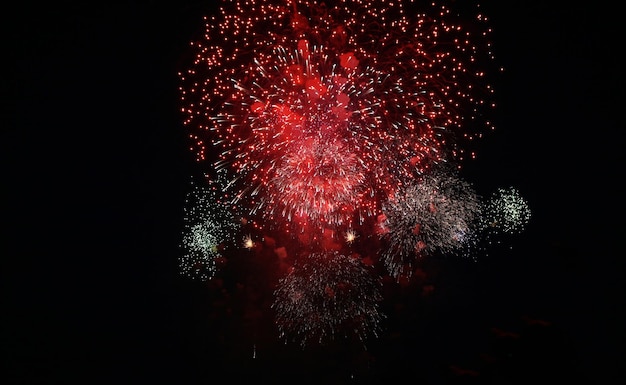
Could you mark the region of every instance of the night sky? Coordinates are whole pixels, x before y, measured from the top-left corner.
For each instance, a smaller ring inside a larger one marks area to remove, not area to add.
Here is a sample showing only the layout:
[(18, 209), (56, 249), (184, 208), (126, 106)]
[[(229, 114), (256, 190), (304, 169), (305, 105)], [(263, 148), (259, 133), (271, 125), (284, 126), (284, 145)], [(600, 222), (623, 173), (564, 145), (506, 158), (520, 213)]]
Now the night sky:
[(599, 384), (620, 383), (625, 380), (624, 280), (623, 243), (624, 80), (620, 58), (623, 44), (622, 16), (604, 0), (581, 4), (535, 1), (483, 2), (491, 19), (496, 60), (506, 69), (497, 83), (496, 130), (479, 141), (476, 159), (465, 164), (464, 174), (484, 196), (497, 187), (514, 186), (527, 199), (533, 214), (525, 232), (494, 248), (477, 263), (450, 258), (425, 262), (426, 281), (436, 289), (427, 297), (406, 289), (384, 304), (389, 313), (382, 333), (364, 352), (358, 346), (340, 345), (304, 351), (276, 342), (271, 322), (242, 319), (237, 310), (247, 298), (225, 304), (220, 288), (187, 280), (179, 274), (178, 261), (185, 193), (195, 165), (179, 110), (178, 74), (189, 58), (188, 42), (203, 32), (202, 18), (216, 7), (209, 2), (189, 1), (42, 4), (25, 1), (4, 13), (3, 51), (10, 64), (1, 83), (5, 114), (1, 140), (5, 169), (3, 174), (2, 337), (4, 384), (203, 384), (231, 379), (306, 384), (385, 384), (403, 380), (410, 384), (523, 384), (542, 379)]

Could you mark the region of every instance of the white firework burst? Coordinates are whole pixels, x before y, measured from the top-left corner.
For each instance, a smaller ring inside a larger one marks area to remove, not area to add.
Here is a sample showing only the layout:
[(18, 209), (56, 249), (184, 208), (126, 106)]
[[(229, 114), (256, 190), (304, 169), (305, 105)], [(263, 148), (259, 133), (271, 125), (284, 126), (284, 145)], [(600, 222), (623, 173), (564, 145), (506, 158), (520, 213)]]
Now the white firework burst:
[(484, 227), (486, 230), (497, 233), (519, 234), (524, 230), (531, 217), (531, 211), (528, 203), (521, 195), (517, 189), (513, 187), (505, 188), (500, 187), (491, 195), (486, 204), (483, 217)]
[(364, 343), (369, 336), (377, 334), (382, 315), (378, 310), (379, 303), (382, 299), (380, 284), (370, 269), (358, 259), (332, 251), (311, 254), (295, 263), (290, 273), (281, 279), (275, 291), (275, 299), (272, 307), (276, 313), (276, 322), (281, 336), (285, 341), (298, 343), (303, 347), (312, 344), (325, 344), (337, 338), (345, 338)]
[(189, 277), (205, 281), (213, 277), (217, 271), (216, 259), (221, 256), (222, 251), (233, 243), (239, 228), (237, 221), (229, 206), (224, 203), (225, 198), (220, 177), (205, 184), (198, 184), (192, 180), (191, 185), (191, 190), (187, 195), (184, 210), (184, 226), (181, 246), (183, 252), (179, 259), (180, 273)]
[(410, 274), (412, 267), (420, 257), (437, 253), (441, 254), (460, 253), (467, 249), (475, 240), (482, 209), (480, 198), (470, 184), (453, 173), (436, 172), (424, 176), (419, 180), (398, 191), (395, 196), (383, 205), (383, 228), (382, 237), (387, 243), (387, 247), (383, 253), (383, 261), (390, 274), (397, 278), (403, 274)]

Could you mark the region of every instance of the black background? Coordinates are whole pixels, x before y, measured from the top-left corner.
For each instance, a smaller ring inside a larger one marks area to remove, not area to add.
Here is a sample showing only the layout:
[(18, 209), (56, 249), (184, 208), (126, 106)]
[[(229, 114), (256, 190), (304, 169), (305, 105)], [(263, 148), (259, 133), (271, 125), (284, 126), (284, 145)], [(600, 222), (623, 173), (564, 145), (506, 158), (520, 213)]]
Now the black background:
[(239, 379), (285, 383), (388, 383), (395, 380), (426, 384), (463, 383), (524, 383), (541, 379), (607, 384), (624, 382), (624, 347), (623, 178), (624, 82), (621, 57), (623, 34), (617, 7), (608, 2), (487, 1), (484, 7), (493, 24), (496, 59), (506, 69), (498, 85), (497, 130), (482, 138), (477, 159), (466, 165), (466, 174), (483, 195), (500, 186), (515, 186), (529, 203), (533, 214), (527, 230), (504, 247), (497, 247), (477, 263), (446, 261), (429, 267), (436, 294), (426, 300), (406, 293), (394, 299), (385, 331), (366, 353), (339, 346), (304, 352), (272, 342), (272, 326), (262, 326), (254, 339), (238, 316), (216, 317), (216, 288), (189, 282), (177, 273), (183, 204), (193, 163), (180, 111), (177, 71), (183, 70), (190, 41), (202, 33), (202, 17), (215, 9), (215, 4), (187, 1), (24, 3), (3, 11), (3, 57), (10, 59), (2, 80), (4, 119), (2, 131), (3, 161), (2, 343), (5, 384), (118, 384), (122, 383), (195, 384)]

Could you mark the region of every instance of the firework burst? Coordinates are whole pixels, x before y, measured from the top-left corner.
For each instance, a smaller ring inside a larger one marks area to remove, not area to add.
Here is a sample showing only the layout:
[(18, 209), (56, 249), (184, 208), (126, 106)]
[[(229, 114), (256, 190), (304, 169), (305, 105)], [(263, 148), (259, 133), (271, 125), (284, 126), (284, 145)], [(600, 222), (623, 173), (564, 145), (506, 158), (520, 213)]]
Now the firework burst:
[(220, 257), (223, 250), (233, 244), (239, 225), (230, 207), (223, 202), (224, 197), (222, 194), (223, 172), (219, 172), (220, 177), (214, 180), (203, 179), (198, 183), (192, 179), (191, 190), (187, 195), (184, 210), (184, 227), (181, 246), (184, 252), (179, 259), (180, 273), (191, 278), (205, 281), (213, 277), (217, 270), (216, 259)]
[[(224, 1), (219, 14), (207, 20), (205, 37), (192, 43), (196, 56), (190, 68), (180, 74), (184, 121), (189, 130), (193, 149), (199, 161), (208, 160), (215, 167), (228, 170), (236, 196), (251, 211), (273, 222), (302, 218), (328, 226), (348, 225), (379, 213), (380, 204), (400, 187), (428, 170), (432, 164), (451, 157), (461, 160), (466, 156), (461, 142), (477, 137), (485, 127), (493, 128), (484, 114), (492, 107), (492, 89), (486, 81), (486, 69), (493, 58), (488, 38), (490, 31), (480, 13), (474, 20), (465, 19), (444, 6), (434, 6), (423, 13), (408, 12), (401, 3), (385, 0), (340, 0), (324, 3), (307, 0)], [(216, 160), (208, 155), (212, 145), (218, 149)]]
[(437, 253), (442, 254), (458, 253), (464, 250), (470, 250), (479, 229), (482, 207), (480, 198), (469, 183), (461, 179), (455, 173), (434, 173), (423, 176), (418, 183), (412, 184), (401, 190), (391, 199), (383, 205), (383, 217), (381, 223), (381, 235), (389, 245), (383, 253), (383, 261), (391, 275), (397, 278), (411, 272), (414, 264), (420, 257)]
[(274, 193), (267, 198), (270, 213), (274, 214), (272, 208), (279, 208), (281, 215), (291, 221), (293, 219), (307, 220), (323, 224), (344, 224), (346, 215), (351, 209), (353, 202), (361, 198), (360, 190), (364, 177), (365, 171), (354, 155), (344, 151), (340, 142), (335, 141), (322, 144), (319, 139), (313, 139), (301, 144), (297, 151), (286, 156), (284, 163), (270, 182), (270, 187)]
[(513, 234), (519, 234), (524, 230), (530, 219), (531, 215), (531, 211), (527, 201), (521, 195), (517, 189), (513, 187), (505, 188), (500, 187), (493, 192), (486, 203), (483, 218), (483, 226), (486, 230), (496, 234), (500, 233)]
[(333, 340), (344, 338), (364, 343), (368, 337), (376, 335), (382, 315), (378, 310), (379, 303), (382, 299), (379, 281), (375, 279), (374, 274), (357, 258), (343, 255), (337, 252), (313, 253), (295, 262), (291, 271), (280, 280), (275, 292), (275, 299), (272, 306), (276, 314), (276, 322), (281, 336), (285, 341), (298, 343), (303, 347), (313, 344), (325, 344)]

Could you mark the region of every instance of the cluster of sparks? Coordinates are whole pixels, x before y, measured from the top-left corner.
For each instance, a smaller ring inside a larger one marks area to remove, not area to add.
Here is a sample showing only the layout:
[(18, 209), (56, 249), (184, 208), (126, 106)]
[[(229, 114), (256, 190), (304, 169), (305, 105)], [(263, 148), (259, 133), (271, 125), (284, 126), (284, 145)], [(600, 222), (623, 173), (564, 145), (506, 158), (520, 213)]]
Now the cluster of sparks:
[(231, 210), (224, 201), (223, 190), (223, 173), (219, 173), (216, 179), (201, 179), (200, 183), (192, 179), (190, 191), (187, 193), (184, 210), (184, 228), (181, 246), (184, 252), (179, 259), (179, 264), (181, 273), (193, 279), (204, 281), (214, 277), (217, 271), (217, 262), (225, 248), (233, 247), (240, 226)]
[[(502, 190), (485, 204), (469, 183), (459, 178), (457, 164), (475, 155), (464, 146), (494, 127), (488, 117), (493, 106), (493, 88), (486, 82), (493, 63), (487, 18), (479, 12), (469, 21), (445, 6), (429, 5), (423, 14), (412, 11), (402, 1), (378, 0), (337, 0), (324, 3), (308, 0), (224, 0), (217, 14), (206, 19), (205, 34), (190, 46), (196, 55), (187, 69), (179, 73), (183, 119), (197, 162), (224, 179), (194, 188), (187, 203), (181, 272), (206, 280), (216, 275), (216, 259), (225, 254), (224, 244), (238, 244), (241, 249), (255, 250), (252, 234), (240, 236), (240, 227), (229, 207), (241, 209), (243, 220), (257, 231), (277, 231), (299, 240), (306, 250), (292, 250), (292, 255), (301, 255), (275, 286), (273, 307), (281, 337), (304, 345), (350, 334), (363, 341), (379, 328), (379, 278), (347, 249), (362, 238), (355, 229), (373, 229), (384, 246), (380, 259), (391, 276), (399, 278), (423, 256), (458, 253), (477, 241), (487, 227), (494, 233), (520, 231), (530, 216), (524, 200), (510, 190)], [(325, 242), (302, 241), (311, 230), (317, 240), (344, 234), (344, 239)]]
[(504, 188), (500, 187), (493, 192), (485, 205), (483, 219), (485, 228), (490, 230), (495, 233), (519, 234), (524, 230), (531, 218), (531, 211), (527, 200), (523, 198), (519, 191), (513, 187)]
[(379, 230), (388, 243), (388, 247), (383, 254), (383, 261), (392, 276), (397, 277), (411, 272), (417, 259), (423, 256), (438, 254), (450, 254), (464, 249), (471, 242), (475, 241), (475, 235), (480, 226), (482, 211), (481, 200), (470, 184), (457, 176), (454, 172), (429, 174), (400, 191), (384, 205)]
[(337, 338), (353, 339), (364, 341), (377, 333), (383, 315), (379, 311), (379, 304), (382, 299), (380, 283), (372, 273), (371, 267), (364, 265), (360, 259), (352, 256), (346, 256), (335, 251), (313, 253), (297, 260), (290, 272), (280, 280), (275, 291), (275, 298), (272, 306), (276, 313), (276, 319), (281, 337), (290, 342), (294, 342), (304, 346), (311, 344), (325, 344)]

